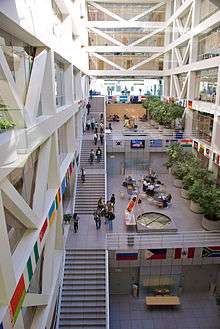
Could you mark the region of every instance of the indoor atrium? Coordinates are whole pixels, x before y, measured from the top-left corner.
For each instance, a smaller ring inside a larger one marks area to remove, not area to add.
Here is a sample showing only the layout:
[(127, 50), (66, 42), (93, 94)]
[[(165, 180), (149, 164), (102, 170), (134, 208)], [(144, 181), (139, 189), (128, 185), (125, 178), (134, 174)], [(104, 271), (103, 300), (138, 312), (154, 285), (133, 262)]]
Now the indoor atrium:
[(220, 0), (0, 0), (0, 329), (220, 329)]

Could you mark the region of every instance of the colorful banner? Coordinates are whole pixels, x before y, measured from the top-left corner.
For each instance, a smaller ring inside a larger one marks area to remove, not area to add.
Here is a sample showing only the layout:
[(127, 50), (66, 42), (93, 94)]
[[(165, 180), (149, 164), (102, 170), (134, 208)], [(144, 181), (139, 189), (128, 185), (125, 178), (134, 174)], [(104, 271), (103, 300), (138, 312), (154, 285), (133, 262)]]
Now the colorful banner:
[(220, 257), (220, 246), (216, 246), (212, 247), (206, 247), (202, 249), (202, 257)]
[(174, 258), (176, 259), (189, 258), (194, 258), (195, 250), (195, 248), (176, 248), (175, 250), (175, 254)]
[(166, 257), (167, 249), (149, 249), (145, 251), (145, 259), (147, 260), (152, 259), (150, 260), (155, 260), (166, 259)]
[(58, 209), (60, 205), (61, 200), (60, 189), (59, 189), (56, 195), (55, 202), (56, 200), (56, 209)]
[(192, 139), (182, 139), (179, 141), (183, 147), (192, 147), (192, 141), (193, 143)]
[(48, 219), (46, 218), (44, 223), (39, 234), (40, 243), (42, 241), (48, 226)]
[(21, 277), (22, 278), (20, 278), (10, 302), (10, 312), (11, 316), (12, 324), (15, 324), (16, 321), (22, 306), (23, 301), (25, 297), (26, 292), (24, 278), (23, 273)]
[(53, 202), (50, 209), (48, 213), (48, 217), (50, 225), (52, 225), (53, 222), (55, 218), (56, 214), (56, 205), (54, 200)]
[(116, 254), (116, 260), (119, 261), (125, 261), (138, 260), (138, 252), (119, 252), (117, 253)]

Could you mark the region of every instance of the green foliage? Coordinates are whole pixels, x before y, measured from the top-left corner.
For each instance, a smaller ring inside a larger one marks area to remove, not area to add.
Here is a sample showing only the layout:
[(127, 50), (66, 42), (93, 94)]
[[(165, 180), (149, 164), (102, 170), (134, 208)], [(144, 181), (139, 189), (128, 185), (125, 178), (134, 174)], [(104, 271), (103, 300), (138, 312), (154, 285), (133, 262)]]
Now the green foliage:
[(188, 194), (191, 200), (197, 203), (201, 206), (203, 202), (204, 195), (204, 191), (206, 187), (202, 180), (195, 180), (193, 184), (188, 190)]
[(203, 199), (201, 205), (202, 208), (204, 212), (204, 215), (210, 220), (211, 220), (215, 221), (220, 220), (220, 189), (213, 185), (206, 187), (203, 192)]
[(6, 119), (0, 119), (0, 130), (7, 130), (12, 128), (16, 125), (15, 124), (12, 120)]
[(220, 220), (220, 189), (215, 186), (214, 180), (211, 172), (203, 168), (201, 160), (194, 156), (193, 154), (184, 152), (183, 148), (179, 144), (175, 144), (168, 147), (167, 151), (168, 155), (168, 160), (166, 164), (168, 168), (172, 168), (172, 171), (175, 177), (183, 181), (183, 188), (187, 190), (190, 199), (200, 205), (205, 215), (208, 219), (213, 221)]
[(159, 97), (151, 96), (153, 97), (148, 97), (148, 99), (144, 102), (143, 106), (147, 109), (149, 110), (151, 118), (157, 122), (158, 124), (163, 125), (168, 128), (172, 128), (174, 125), (176, 119), (182, 117), (184, 110), (182, 107), (174, 103), (165, 103), (160, 100)]
[(63, 218), (64, 222), (68, 223), (69, 222), (70, 222), (72, 218), (72, 214), (64, 214)]
[(166, 167), (169, 168), (170, 168), (176, 163), (183, 158), (184, 154), (184, 150), (180, 143), (176, 143), (171, 145), (167, 148), (168, 160), (166, 163)]

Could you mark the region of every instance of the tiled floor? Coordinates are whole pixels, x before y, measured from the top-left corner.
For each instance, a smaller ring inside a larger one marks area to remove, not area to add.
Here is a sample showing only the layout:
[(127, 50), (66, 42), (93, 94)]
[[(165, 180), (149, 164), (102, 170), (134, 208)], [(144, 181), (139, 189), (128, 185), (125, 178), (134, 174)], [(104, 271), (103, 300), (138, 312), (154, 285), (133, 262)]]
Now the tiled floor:
[(147, 309), (144, 302), (144, 298), (139, 297), (135, 298), (131, 296), (123, 295), (114, 295), (110, 296), (110, 329), (220, 329), (220, 313), (213, 297), (204, 292), (205, 293), (189, 294), (184, 294), (181, 298), (181, 306), (176, 308), (155, 308), (151, 310)]

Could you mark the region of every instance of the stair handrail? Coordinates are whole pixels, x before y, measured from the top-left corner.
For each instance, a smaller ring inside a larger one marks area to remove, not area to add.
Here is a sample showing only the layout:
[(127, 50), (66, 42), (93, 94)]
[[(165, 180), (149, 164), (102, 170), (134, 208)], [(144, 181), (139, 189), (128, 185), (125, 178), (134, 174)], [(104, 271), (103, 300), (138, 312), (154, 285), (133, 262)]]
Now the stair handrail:
[[(75, 203), (76, 197), (77, 185), (79, 173), (80, 168), (81, 154), (82, 145), (84, 132), (82, 131), (81, 130), (81, 135), (79, 141), (79, 154), (78, 152), (79, 158), (78, 165), (76, 171), (74, 186), (73, 199), (72, 209), (72, 213), (74, 213), (75, 209)], [(87, 116), (87, 112), (86, 111), (85, 120), (86, 121)], [(85, 109), (84, 110), (85, 112)]]
[(58, 298), (57, 307), (56, 305), (57, 310), (56, 314), (56, 322), (55, 320), (56, 325), (55, 328), (58, 329), (59, 329), (60, 313), (61, 310), (62, 288), (63, 285), (64, 271), (65, 262), (66, 252), (64, 248), (63, 257), (63, 261), (61, 263), (60, 269), (59, 271), (58, 280), (60, 280), (59, 289)]
[(108, 254), (108, 250), (105, 250), (105, 292), (106, 308), (106, 329), (109, 329), (109, 298), (109, 271)]
[[(104, 140), (104, 166), (105, 182), (105, 201), (106, 203), (108, 198), (107, 183), (107, 146), (106, 139), (106, 135), (105, 133)], [(106, 127), (106, 106), (105, 97), (103, 97), (103, 109), (104, 123), (104, 127)]]

